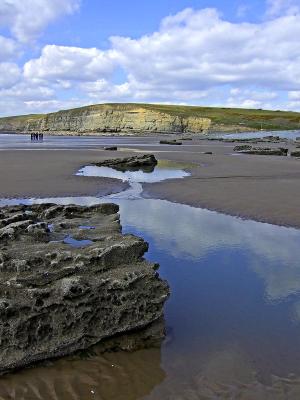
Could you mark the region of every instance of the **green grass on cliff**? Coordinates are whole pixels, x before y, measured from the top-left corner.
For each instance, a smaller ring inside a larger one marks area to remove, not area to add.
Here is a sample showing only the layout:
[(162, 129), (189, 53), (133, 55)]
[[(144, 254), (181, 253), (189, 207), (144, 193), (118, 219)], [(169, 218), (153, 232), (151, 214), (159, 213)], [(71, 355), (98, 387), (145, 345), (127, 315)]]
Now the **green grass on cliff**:
[(214, 125), (236, 126), (247, 127), (255, 129), (276, 130), (300, 129), (300, 113), (295, 112), (275, 111), (249, 109), (227, 108), (202, 107), (192, 106), (151, 105), (144, 104), (143, 107), (162, 112), (184, 116), (203, 117), (210, 118)]
[[(63, 113), (66, 111), (75, 115), (87, 111), (96, 110), (110, 107), (119, 110), (127, 111), (134, 108), (139, 107), (158, 112), (185, 117), (200, 117), (210, 118), (214, 125), (227, 127), (234, 126), (240, 126), (241, 130), (244, 127), (253, 129), (276, 130), (283, 130), (300, 129), (300, 113), (294, 112), (247, 109), (229, 108), (220, 108), (192, 106), (167, 105), (151, 104), (127, 103), (111, 103), (109, 104), (101, 104), (88, 106), (67, 110), (62, 110), (57, 113)], [(28, 119), (42, 118), (43, 114), (32, 114), (27, 116), (7, 117), (4, 119), (17, 122), (25, 121)], [(0, 124), (3, 119), (0, 117)]]

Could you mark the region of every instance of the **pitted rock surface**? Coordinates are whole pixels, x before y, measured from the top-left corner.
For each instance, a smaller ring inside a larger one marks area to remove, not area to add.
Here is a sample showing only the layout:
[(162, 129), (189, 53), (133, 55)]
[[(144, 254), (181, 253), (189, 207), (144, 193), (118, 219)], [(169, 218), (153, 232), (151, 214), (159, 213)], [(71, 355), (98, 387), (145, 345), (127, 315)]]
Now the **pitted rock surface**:
[(122, 235), (117, 206), (113, 204), (106, 204), (88, 207), (45, 204), (40, 205), (4, 207), (0, 212), (0, 373), (23, 367), (38, 361), (70, 354), (76, 351), (85, 349), (107, 338), (149, 327), (163, 317), (163, 305), (169, 294), (168, 284), (161, 280), (156, 272), (157, 266), (146, 261), (143, 257), (149, 246), (143, 239), (130, 235)]

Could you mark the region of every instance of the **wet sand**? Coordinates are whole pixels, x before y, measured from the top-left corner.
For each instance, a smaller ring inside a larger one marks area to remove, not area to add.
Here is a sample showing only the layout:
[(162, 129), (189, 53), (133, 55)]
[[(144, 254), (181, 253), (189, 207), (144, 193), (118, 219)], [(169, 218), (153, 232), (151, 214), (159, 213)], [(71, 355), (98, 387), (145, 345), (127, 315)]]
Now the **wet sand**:
[[(178, 161), (196, 163), (195, 167), (191, 169), (192, 176), (180, 181), (170, 181), (145, 185), (143, 190), (148, 197), (165, 199), (197, 207), (205, 208), (245, 218), (281, 225), (300, 227), (299, 197), (300, 193), (300, 160), (291, 157), (265, 156), (234, 154), (233, 147), (237, 144), (224, 144), (220, 142), (202, 142), (200, 147), (194, 147), (199, 151), (194, 151), (193, 148), (186, 149), (180, 152), (167, 154), (157, 153), (157, 156)], [(203, 155), (200, 151), (212, 151), (214, 155)], [(272, 145), (272, 147), (289, 147), (283, 143), (278, 145)]]
[(48, 197), (94, 195), (102, 196), (121, 191), (126, 189), (128, 185), (116, 179), (99, 178), (75, 176), (76, 172), (82, 167), (92, 162), (110, 157), (109, 152), (94, 150), (44, 150), (39, 151), (17, 150), (8, 150), (0, 152), (0, 197), (4, 198), (27, 197)]
[[(94, 149), (68, 149), (35, 151), (8, 149), (0, 152), (0, 197), (29, 197), (101, 195), (117, 192), (126, 188), (126, 184), (114, 179), (90, 178), (73, 176), (81, 166), (107, 158), (129, 156), (137, 151), (154, 153), (158, 159), (171, 160), (190, 164), (191, 176), (182, 180), (170, 180), (164, 182), (144, 185), (145, 195), (218, 211), (251, 219), (282, 225), (300, 227), (299, 197), (300, 193), (300, 160), (289, 157), (245, 155), (233, 154), (233, 148), (236, 144), (202, 140), (184, 141), (182, 146), (158, 145), (159, 138), (143, 138), (143, 144), (136, 144), (135, 138), (126, 139), (126, 143), (118, 147), (124, 151), (112, 152), (104, 151), (100, 148)], [(286, 143), (270, 145), (276, 147), (286, 147)], [(207, 151), (212, 151), (213, 155), (202, 154)]]

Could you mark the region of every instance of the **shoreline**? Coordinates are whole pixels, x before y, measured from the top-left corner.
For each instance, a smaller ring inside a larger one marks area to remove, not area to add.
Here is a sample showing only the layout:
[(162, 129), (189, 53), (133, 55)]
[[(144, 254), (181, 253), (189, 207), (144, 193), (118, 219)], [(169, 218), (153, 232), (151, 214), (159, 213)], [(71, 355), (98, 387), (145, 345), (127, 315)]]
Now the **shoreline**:
[(223, 135), (245, 134), (265, 132), (266, 134), (272, 133), (276, 133), (284, 131), (289, 132), (296, 132), (299, 130), (295, 128), (289, 128), (283, 129), (281, 128), (269, 130), (264, 130), (247, 127), (243, 128), (234, 126), (225, 126), (220, 128), (216, 127), (198, 133), (186, 131), (182, 132), (174, 131), (175, 132), (155, 131), (147, 131), (145, 134), (145, 130), (137, 131), (90, 131), (92, 130), (84, 131), (45, 131), (41, 130), (19, 131), (14, 130), (12, 131), (0, 131), (0, 135), (29, 135), (33, 133), (41, 133), (45, 136), (51, 137), (52, 136), (70, 136), (76, 137), (89, 136), (102, 138), (105, 137), (109, 138), (112, 137), (126, 137), (130, 138), (137, 137), (152, 137), (179, 136), (194, 136), (195, 138), (204, 139), (210, 135), (222, 134)]
[(171, 199), (167, 197), (161, 197), (155, 196), (151, 190), (146, 191), (145, 188), (142, 195), (143, 199), (150, 199), (165, 200), (175, 204), (179, 204), (202, 210), (235, 218), (244, 221), (250, 221), (270, 225), (276, 226), (284, 228), (296, 229), (296, 230), (300, 229), (300, 224), (289, 224), (285, 222), (276, 222), (271, 218), (255, 216), (256, 215), (239, 214), (234, 211), (226, 210), (219, 208), (213, 208), (203, 204), (204, 205), (198, 204), (196, 205), (189, 202), (176, 201), (175, 199)]
[[(138, 152), (154, 154), (158, 160), (167, 160), (188, 165), (192, 176), (178, 180), (169, 180), (158, 183), (143, 184), (143, 196), (165, 200), (221, 213), (248, 220), (295, 228), (300, 228), (300, 216), (298, 202), (300, 191), (300, 167), (299, 160), (290, 157), (243, 155), (232, 155), (235, 144), (200, 139), (186, 142), (181, 146), (157, 145), (150, 136), (144, 143), (132, 145), (132, 149), (127, 149), (131, 144), (127, 142), (118, 146), (121, 151), (113, 152), (103, 150), (101, 146), (90, 149), (60, 149), (56, 151), (50, 148), (39, 151), (1, 149), (0, 170), (0, 197), (9, 199), (16, 198), (32, 198), (92, 196), (103, 196), (123, 191), (128, 188), (128, 184), (116, 179), (91, 177), (82, 177), (74, 175), (81, 167), (97, 161), (118, 157), (130, 157)], [(289, 147), (293, 144), (267, 144), (278, 147), (282, 146)], [(203, 154), (207, 151), (211, 151), (213, 155)]]

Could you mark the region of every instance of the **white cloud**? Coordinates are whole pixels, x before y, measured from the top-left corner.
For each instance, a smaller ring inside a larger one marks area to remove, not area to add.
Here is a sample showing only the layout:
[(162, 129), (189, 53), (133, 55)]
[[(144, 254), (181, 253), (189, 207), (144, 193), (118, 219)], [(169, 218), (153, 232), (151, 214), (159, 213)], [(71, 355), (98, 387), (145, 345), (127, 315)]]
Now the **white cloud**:
[(0, 5), (0, 25), (4, 26), (9, 28), (14, 36), (21, 42), (29, 42), (37, 38), (43, 31), (48, 24), (65, 14), (70, 14), (79, 8), (79, 0), (16, 0), (1, 0)]
[(4, 62), (0, 64), (0, 89), (4, 89), (9, 88), (16, 84), (19, 80), (21, 77), (21, 72), (16, 64), (12, 63)]
[(18, 54), (18, 47), (15, 41), (11, 39), (1, 36), (0, 37), (0, 62), (5, 61), (11, 60), (17, 56)]
[(160, 31), (137, 39), (115, 37), (111, 39), (116, 58), (121, 66), (128, 72), (129, 80), (139, 87), (147, 86), (158, 93), (165, 92), (172, 99), (174, 91), (191, 91), (195, 93), (210, 88), (225, 85), (245, 86), (254, 85), (274, 90), (289, 89), (300, 87), (300, 43), (298, 39), (300, 35), (300, 15), (283, 17), (257, 24), (241, 23), (231, 23), (222, 19), (214, 9), (197, 10), (188, 9), (176, 15), (163, 20)]
[(108, 75), (112, 72), (114, 65), (110, 52), (106, 52), (95, 48), (86, 49), (77, 47), (69, 47), (52, 45), (48, 45), (43, 48), (40, 58), (31, 60), (24, 65), (24, 75), (27, 79), (55, 81), (57, 82), (62, 81), (96, 81), (99, 77)]
[(278, 93), (271, 91), (263, 91), (251, 89), (232, 88), (229, 92), (230, 97), (227, 99), (226, 106), (230, 107), (249, 108), (262, 108), (267, 109), (278, 108), (277, 105), (272, 106), (271, 101), (278, 98)]
[(43, 86), (33, 86), (25, 82), (21, 82), (8, 89), (4, 89), (0, 90), (0, 96), (6, 98), (13, 98), (25, 101), (37, 100), (46, 99), (52, 98), (55, 94), (54, 90), (52, 88)]
[[(219, 104), (244, 107), (273, 108), (286, 107), (300, 108), (299, 102), (290, 94), (286, 104), (281, 100), (289, 94), (300, 90), (300, 13), (290, 13), (293, 3), (269, 2), (269, 12), (275, 14), (282, 10), (281, 16), (273, 17), (257, 23), (235, 23), (227, 21), (214, 9), (204, 9), (200, 10), (188, 9), (164, 19), (158, 31), (135, 39), (128, 37), (112, 37), (109, 50), (52, 45), (47, 45), (43, 48), (39, 57), (30, 60), (24, 64), (22, 84), (11, 88), (5, 83), (11, 99), (14, 95), (19, 100), (22, 90), (26, 99), (26, 107), (40, 108), (44, 105), (46, 110), (60, 104), (64, 104), (63, 100), (82, 103), (112, 101), (131, 101), (196, 104)], [(77, 2), (62, 0), (62, 12), (72, 12)], [(15, 45), (13, 41), (9, 43), (12, 50)], [(6, 58), (12, 51), (6, 50)], [(58, 5), (57, 0), (50, 3)], [(9, 3), (19, 4), (16, 0)], [(50, 89), (45, 95), (45, 88)]]
[(299, 13), (300, 7), (299, 9), (299, 4), (297, 0), (267, 0), (267, 16), (271, 17), (278, 16), (285, 14), (291, 15)]
[(300, 91), (290, 91), (288, 94), (289, 99), (293, 100), (300, 101)]

